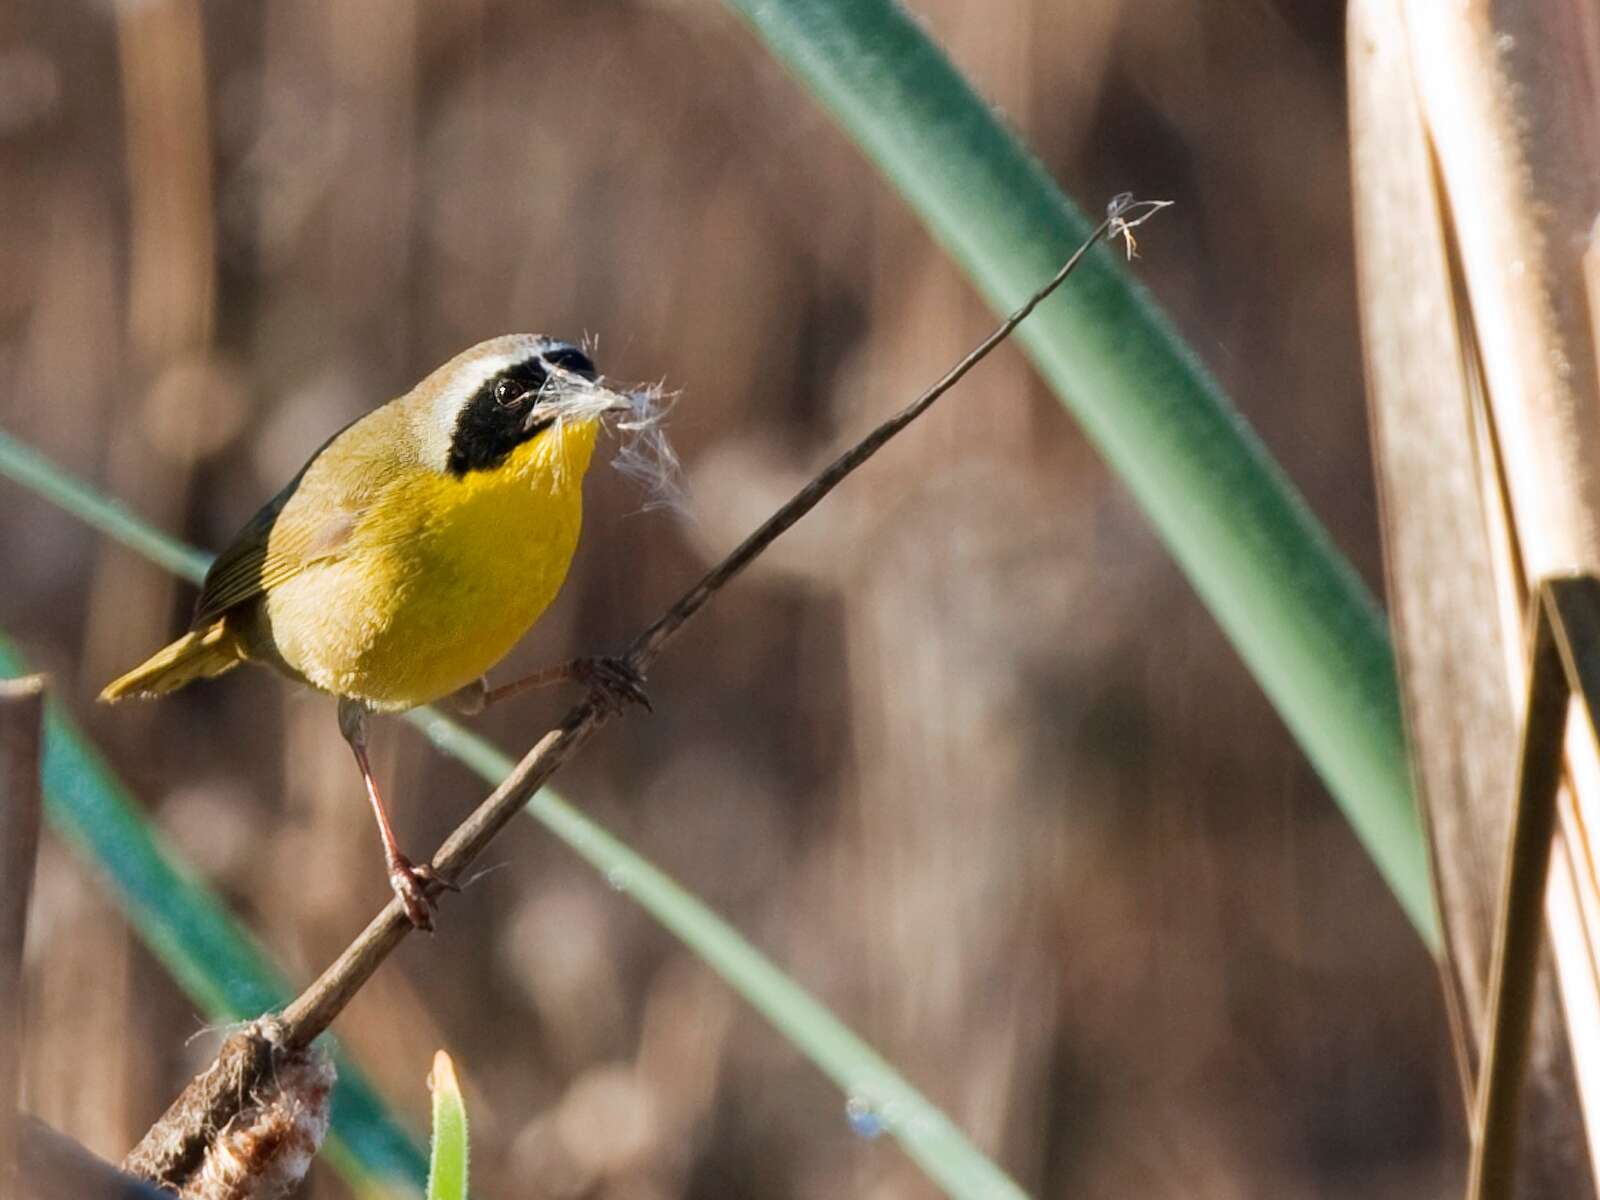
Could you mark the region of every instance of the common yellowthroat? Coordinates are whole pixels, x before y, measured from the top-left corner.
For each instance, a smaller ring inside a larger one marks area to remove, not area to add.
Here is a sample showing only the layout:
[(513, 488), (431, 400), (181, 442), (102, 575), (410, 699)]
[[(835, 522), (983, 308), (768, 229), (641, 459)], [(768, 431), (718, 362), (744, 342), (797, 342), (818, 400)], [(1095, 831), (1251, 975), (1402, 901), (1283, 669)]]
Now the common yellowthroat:
[(598, 688), (614, 703), (645, 701), (640, 679), (616, 659), (584, 659), (490, 690), (483, 678), (551, 604), (566, 577), (581, 529), (581, 490), (603, 414), (621, 398), (599, 386), (593, 362), (574, 345), (535, 335), (510, 335), (483, 342), (445, 363), (407, 393), (355, 421), (322, 446), (299, 473), (244, 526), (211, 566), (188, 633), (103, 689), (100, 700), (153, 697), (254, 661), (338, 698), (339, 727), (357, 759), (383, 842), (389, 878), (413, 925), (430, 929), (435, 894), (449, 883), (400, 852), (365, 750), (368, 714), (399, 711), (454, 695), (471, 710), (534, 685), (574, 678)]

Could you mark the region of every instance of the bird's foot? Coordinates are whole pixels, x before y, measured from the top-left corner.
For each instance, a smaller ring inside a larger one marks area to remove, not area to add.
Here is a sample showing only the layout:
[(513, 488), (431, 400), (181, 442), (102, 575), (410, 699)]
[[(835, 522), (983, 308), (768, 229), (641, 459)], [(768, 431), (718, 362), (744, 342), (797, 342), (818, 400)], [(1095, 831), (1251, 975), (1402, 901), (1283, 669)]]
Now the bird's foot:
[(644, 686), (644, 676), (624, 658), (611, 656), (593, 656), (574, 660), (569, 667), (573, 679), (588, 686), (601, 705), (612, 715), (621, 715), (629, 704), (638, 704), (648, 711), (654, 711)]
[(445, 890), (459, 892), (458, 886), (441, 875), (428, 863), (414, 864), (403, 855), (395, 854), (388, 863), (388, 873), (391, 886), (413, 927), (428, 932), (433, 932), (432, 911), (438, 909), (437, 896)]

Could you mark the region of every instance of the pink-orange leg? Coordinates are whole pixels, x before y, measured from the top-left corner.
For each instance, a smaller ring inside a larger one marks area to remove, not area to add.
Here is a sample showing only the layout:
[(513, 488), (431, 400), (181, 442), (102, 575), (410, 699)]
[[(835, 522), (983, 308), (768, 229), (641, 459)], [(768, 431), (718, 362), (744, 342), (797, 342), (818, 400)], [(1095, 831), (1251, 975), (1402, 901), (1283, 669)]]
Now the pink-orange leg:
[(378, 827), (382, 841), (390, 884), (414, 927), (430, 931), (433, 927), (431, 910), (437, 907), (435, 896), (440, 889), (459, 890), (455, 885), (438, 874), (430, 864), (415, 864), (401, 851), (371, 769), (366, 747), (366, 709), (354, 702), (342, 698), (339, 705), (339, 723), (341, 731), (355, 756)]
[(488, 687), (486, 680), (461, 694), (458, 702), (464, 710), (473, 713), (533, 689), (566, 682), (576, 682), (587, 686), (614, 712), (620, 713), (630, 703), (638, 704), (651, 712), (652, 707), (645, 689), (643, 676), (623, 658), (599, 656), (578, 658), (556, 666), (546, 668), (497, 687)]

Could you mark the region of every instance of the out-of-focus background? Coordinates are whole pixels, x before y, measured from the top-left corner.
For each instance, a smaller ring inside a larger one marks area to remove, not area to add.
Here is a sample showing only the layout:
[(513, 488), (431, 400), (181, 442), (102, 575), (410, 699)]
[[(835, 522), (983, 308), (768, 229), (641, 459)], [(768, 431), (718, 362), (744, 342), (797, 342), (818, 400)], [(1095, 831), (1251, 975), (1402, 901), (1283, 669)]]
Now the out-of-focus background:
[[(1014, 349), (1005, 349), (724, 593), (652, 674), (656, 712), (611, 726), (558, 780), (564, 792), (703, 896), (894, 1061), (1030, 1191), (1046, 1197), (1418, 1196), (1453, 1191), (1463, 1145), (1432, 963), (1288, 736), (1125, 495)], [(607, 469), (590, 477), (587, 534), (565, 594), (504, 671), (618, 647), (837, 448), (939, 374), (992, 320), (887, 186), (724, 8), (707, 0), (424, 4), (414, 0), (11, 2), (0, 9), (0, 425), (193, 542), (214, 549), (333, 431), (473, 341), (516, 329), (596, 338), (603, 371), (681, 390), (670, 428), (686, 469), (692, 519), (641, 511), (635, 486)], [(914, 0), (929, 29), (1086, 208), (1124, 189), (1178, 203), (1144, 231), (1137, 267), (1375, 588), (1381, 583), (1353, 294), (1340, 6), (1294, 0)], [(489, 854), (496, 868), (447, 905), (438, 939), (410, 938), (338, 1026), (394, 1105), (422, 1122), (432, 1049), (453, 1052), (474, 1113), (474, 1175), (480, 1194), (561, 1197), (926, 1197), (933, 1189), (889, 1140), (859, 1137), (837, 1092), (662, 930), (531, 823), (515, 823)], [(388, 895), (371, 820), (328, 701), (248, 670), (150, 706), (95, 707), (98, 687), (182, 628), (193, 592), (17, 488), (0, 483), (0, 615), (169, 833), (302, 981), (324, 965)], [(31, 938), (28, 1102), (37, 1113), (115, 1159), (140, 1135), (217, 1042), (65, 846), (47, 839)], [(392, 721), (376, 731), (376, 758), (408, 846), (430, 848), (482, 793), (475, 781)], [(524, 748), (573, 697), (537, 695), (477, 722), (505, 748)], [(346, 1194), (323, 1165), (307, 1193)]]

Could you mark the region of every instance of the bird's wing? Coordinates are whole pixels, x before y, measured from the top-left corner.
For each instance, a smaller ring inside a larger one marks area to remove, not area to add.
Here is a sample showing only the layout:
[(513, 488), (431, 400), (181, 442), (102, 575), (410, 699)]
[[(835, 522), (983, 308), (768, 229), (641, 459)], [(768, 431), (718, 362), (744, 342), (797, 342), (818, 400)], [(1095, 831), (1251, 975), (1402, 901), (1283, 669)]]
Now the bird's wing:
[[(211, 565), (203, 583), (193, 622), (197, 628), (275, 588), (315, 563), (339, 558), (388, 476), (381, 459), (338, 453), (338, 443), (350, 426), (323, 446), (296, 478), (249, 520)], [(290, 509), (290, 519), (281, 519), (286, 509)]]

